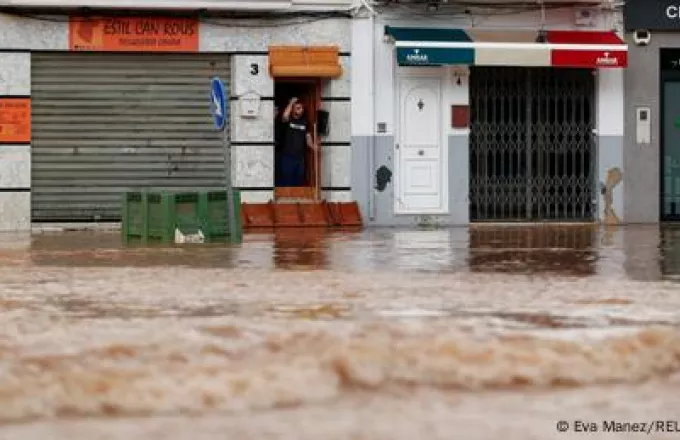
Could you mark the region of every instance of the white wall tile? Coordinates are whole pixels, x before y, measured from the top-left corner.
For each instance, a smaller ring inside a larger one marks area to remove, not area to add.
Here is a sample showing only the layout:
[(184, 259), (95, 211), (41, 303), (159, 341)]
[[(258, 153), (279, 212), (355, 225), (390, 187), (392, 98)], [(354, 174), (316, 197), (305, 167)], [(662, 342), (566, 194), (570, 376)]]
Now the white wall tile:
[(601, 136), (623, 136), (624, 132), (624, 74), (623, 69), (599, 69), (597, 80), (597, 118), (598, 134)]
[(352, 63), (350, 79), (351, 85), (351, 123), (353, 136), (369, 136), (374, 134), (373, 117), (373, 109), (376, 104), (374, 94), (374, 76), (378, 74), (373, 70), (373, 43), (368, 44), (367, 41), (373, 41), (374, 35), (374, 28), (371, 20), (366, 18), (355, 18), (352, 25)]
[(352, 19), (334, 19), (314, 21), (305, 23), (293, 23), (289, 25), (265, 26), (259, 23), (255, 26), (242, 20), (238, 25), (233, 19), (218, 20), (214, 19), (209, 23), (202, 24), (200, 31), (200, 50), (221, 52), (228, 51), (258, 51), (267, 50), (269, 45), (280, 45), (284, 44), (297, 45), (338, 45), (341, 51), (350, 51), (351, 47), (350, 28)]
[(31, 194), (28, 192), (0, 192), (0, 232), (30, 231), (31, 227)]
[(351, 58), (344, 56), (339, 58), (343, 69), (343, 75), (336, 79), (325, 80), (322, 84), (322, 97), (329, 97), (342, 98), (351, 97), (351, 83), (352, 79), (351, 62)]
[(232, 101), (230, 105), (231, 107), (231, 142), (273, 142), (273, 128), (274, 102), (262, 100), (260, 104), (259, 116), (255, 118), (245, 118), (241, 117), (241, 109), (239, 101)]
[(64, 16), (51, 17), (53, 20), (38, 20), (30, 18), (25, 18), (14, 15), (0, 13), (0, 47), (7, 49), (59, 50), (68, 50), (69, 46), (68, 41), (68, 18)]
[(247, 203), (267, 203), (274, 199), (274, 194), (272, 190), (268, 191), (241, 191), (241, 201)]
[[(31, 59), (30, 53), (4, 53), (0, 52), (0, 95), (31, 95)], [(3, 47), (2, 40), (0, 40), (0, 49)]]
[(329, 136), (322, 138), (322, 142), (350, 142), (351, 138), (351, 102), (345, 101), (328, 101), (323, 103), (322, 108), (330, 112), (329, 129)]
[(3, 145), (0, 148), (0, 188), (31, 188), (31, 153), (30, 146), (18, 145), (19, 146)]
[(238, 96), (250, 92), (259, 94), (262, 97), (273, 97), (274, 93), (274, 82), (269, 73), (268, 55), (234, 55), (232, 58), (232, 85), (231, 96)]
[(323, 187), (351, 187), (351, 146), (327, 146), (322, 148), (322, 156), (321, 160), (322, 172), (322, 181), (321, 183)]
[(322, 198), (329, 202), (350, 202), (353, 200), (351, 191), (322, 191)]
[(232, 181), (235, 187), (273, 187), (274, 163), (274, 150), (273, 146), (246, 145), (247, 146), (232, 146), (232, 158), (234, 166), (234, 173)]

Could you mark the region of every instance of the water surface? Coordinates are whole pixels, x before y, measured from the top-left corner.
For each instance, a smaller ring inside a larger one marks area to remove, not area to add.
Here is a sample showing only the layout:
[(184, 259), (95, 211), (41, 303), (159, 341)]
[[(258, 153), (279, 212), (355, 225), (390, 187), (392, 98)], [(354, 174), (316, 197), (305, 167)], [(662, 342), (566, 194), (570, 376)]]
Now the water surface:
[[(435, 439), (466, 438), (550, 439), (584, 435), (557, 432), (558, 420), (629, 421), (679, 418), (680, 390), (680, 229), (635, 226), (611, 230), (575, 226), (481, 227), (421, 231), (390, 229), (335, 233), (293, 230), (247, 235), (244, 244), (234, 247), (220, 245), (142, 248), (121, 246), (119, 233), (64, 233), (0, 236), (0, 438), (214, 439)], [(588, 433), (593, 438), (640, 438), (640, 434)], [(678, 434), (654, 432), (652, 438), (677, 438)]]

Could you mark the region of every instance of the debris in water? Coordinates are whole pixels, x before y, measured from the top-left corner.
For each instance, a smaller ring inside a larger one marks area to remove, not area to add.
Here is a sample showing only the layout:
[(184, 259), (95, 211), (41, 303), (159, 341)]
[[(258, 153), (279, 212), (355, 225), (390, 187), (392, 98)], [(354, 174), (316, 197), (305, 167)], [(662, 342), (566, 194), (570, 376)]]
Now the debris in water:
[(193, 244), (204, 243), (205, 239), (204, 235), (200, 229), (195, 234), (186, 234), (182, 233), (179, 229), (175, 229), (175, 244)]

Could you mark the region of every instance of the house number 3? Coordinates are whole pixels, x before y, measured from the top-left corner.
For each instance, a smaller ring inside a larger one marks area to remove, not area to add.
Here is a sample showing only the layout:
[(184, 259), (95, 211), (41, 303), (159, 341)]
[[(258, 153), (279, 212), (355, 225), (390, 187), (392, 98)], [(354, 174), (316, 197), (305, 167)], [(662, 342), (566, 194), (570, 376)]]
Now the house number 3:
[(250, 66), (250, 74), (253, 76), (257, 76), (259, 73), (259, 65), (256, 63), (252, 63)]

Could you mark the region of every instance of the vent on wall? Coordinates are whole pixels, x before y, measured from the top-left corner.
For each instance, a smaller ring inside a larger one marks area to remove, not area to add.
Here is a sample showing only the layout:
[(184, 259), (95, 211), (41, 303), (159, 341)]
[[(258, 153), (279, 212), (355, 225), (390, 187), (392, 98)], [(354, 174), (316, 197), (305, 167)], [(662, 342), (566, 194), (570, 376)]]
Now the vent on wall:
[(575, 11), (575, 25), (581, 27), (591, 27), (595, 26), (595, 13), (592, 9), (584, 8), (577, 8)]

